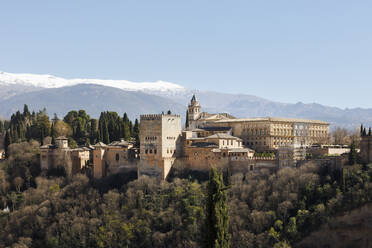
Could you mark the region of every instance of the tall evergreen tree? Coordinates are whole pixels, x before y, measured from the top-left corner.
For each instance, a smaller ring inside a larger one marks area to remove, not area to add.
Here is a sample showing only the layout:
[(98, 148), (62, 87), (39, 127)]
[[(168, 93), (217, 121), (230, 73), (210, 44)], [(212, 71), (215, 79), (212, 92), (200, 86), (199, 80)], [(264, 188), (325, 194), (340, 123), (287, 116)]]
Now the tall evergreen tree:
[(125, 112), (123, 116), (123, 121), (125, 124), (129, 124), (129, 119), (127, 113)]
[(56, 113), (54, 113), (54, 116), (52, 120), (54, 124), (55, 123), (58, 121), (59, 121), (59, 119)]
[(138, 144), (139, 146), (139, 123), (138, 119), (135, 119), (135, 123), (133, 129), (133, 137), (135, 138), (137, 146)]
[(372, 132), (371, 127), (369, 127), (368, 136), (372, 136)]
[(9, 150), (8, 148), (11, 143), (12, 143), (11, 136), (8, 130), (7, 129), (5, 136), (4, 144), (5, 156), (7, 159), (9, 156)]
[(132, 121), (129, 121), (129, 129), (130, 137), (133, 137), (134, 136), (133, 125)]
[(0, 134), (2, 134), (3, 133), (5, 129), (4, 124), (4, 122), (0, 120)]
[(189, 126), (189, 119), (188, 121), (189, 117), (188, 111), (186, 111), (186, 117), (185, 128), (188, 128)]
[(361, 124), (360, 131), (360, 136), (363, 136), (363, 124)]
[(366, 136), (367, 134), (365, 126), (363, 129), (363, 133), (362, 136)]
[(24, 104), (23, 116), (28, 117), (31, 115), (29, 111), (29, 109), (27, 105), (28, 104)]
[(352, 165), (356, 164), (357, 162), (358, 155), (356, 150), (356, 146), (354, 142), (353, 142), (350, 147), (349, 158), (349, 164)]
[(211, 168), (209, 175), (209, 180), (207, 188), (208, 193), (206, 201), (206, 215), (204, 247), (207, 248), (230, 248), (229, 220), (227, 201), (227, 194), (225, 185), (224, 185), (222, 172), (218, 172), (216, 168)]
[(56, 143), (55, 142), (56, 134), (54, 126), (54, 122), (52, 122), (51, 129), (51, 135), (52, 141), (51, 139), (51, 144), (55, 145)]
[(90, 134), (89, 132), (90, 138), (90, 144), (94, 144), (96, 143), (98, 139), (97, 124), (97, 120), (95, 119), (91, 119), (90, 122)]
[(103, 141), (105, 144), (109, 144), (110, 143), (110, 139), (108, 127), (107, 123), (105, 121), (103, 129)]

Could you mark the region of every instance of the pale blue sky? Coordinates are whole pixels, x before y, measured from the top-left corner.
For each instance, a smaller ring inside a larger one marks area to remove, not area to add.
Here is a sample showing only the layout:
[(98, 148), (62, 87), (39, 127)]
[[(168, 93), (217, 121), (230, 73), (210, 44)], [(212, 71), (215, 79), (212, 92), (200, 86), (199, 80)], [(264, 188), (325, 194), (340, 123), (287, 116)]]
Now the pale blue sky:
[(10, 72), (47, 73), (70, 78), (79, 77), (149, 81), (162, 80), (174, 82), (189, 88), (226, 92), (251, 94), (283, 102), (313, 102), (342, 107), (372, 107), (372, 1), (297, 0), (287, 1), (276, 0), (238, 1), (168, 0), (97, 1), (67, 0), (59, 1), (43, 0), (1, 0), (0, 5), (0, 70)]

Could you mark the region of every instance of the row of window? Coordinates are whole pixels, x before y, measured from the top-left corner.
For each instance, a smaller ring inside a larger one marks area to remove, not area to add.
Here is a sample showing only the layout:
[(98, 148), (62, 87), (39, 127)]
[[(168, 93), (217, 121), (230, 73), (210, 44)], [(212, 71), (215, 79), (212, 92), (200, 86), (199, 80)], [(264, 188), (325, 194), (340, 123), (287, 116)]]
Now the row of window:
[(151, 136), (153, 137), (145, 137), (145, 140), (157, 140), (157, 137), (155, 136)]
[[(229, 140), (227, 140), (226, 141), (226, 146), (227, 144), (228, 146), (230, 142), (230, 146), (231, 145), (233, 145), (233, 140), (230, 140), (231, 141), (229, 142)], [(225, 145), (225, 140), (223, 140), (222, 143), (222, 145)]]
[[(145, 149), (145, 154), (157, 154), (157, 149)], [(176, 150), (171, 149), (167, 149), (167, 153), (170, 154), (176, 153)]]
[(257, 142), (243, 142), (243, 145), (252, 146), (257, 145), (261, 146), (262, 145), (266, 146), (266, 142), (259, 142), (255, 141)]
[(167, 149), (167, 153), (169, 154), (170, 153), (171, 154), (176, 152), (175, 148), (174, 150), (172, 149)]
[(152, 150), (154, 149), (145, 149), (145, 154), (153, 154), (151, 153), (157, 154), (157, 150), (156, 149)]
[[(258, 129), (243, 129), (243, 133), (247, 134), (248, 135), (256, 135), (256, 136), (260, 135), (261, 136), (270, 134), (271, 133), (266, 130)], [(293, 130), (283, 129), (274, 129), (272, 135), (287, 135), (285, 136), (293, 135)], [(313, 136), (318, 136), (325, 135), (329, 132), (325, 131), (316, 131), (310, 130), (310, 135)], [(307, 132), (296, 130), (295, 133), (297, 135), (307, 135)]]
[[(221, 159), (221, 156), (207, 156), (203, 157), (197, 154), (199, 153), (195, 152), (194, 155), (193, 159), (196, 160), (196, 159), (203, 160), (210, 160)], [(235, 157), (237, 159), (239, 157), (246, 157), (247, 155), (247, 153), (233, 153), (225, 154), (227, 153), (222, 153), (222, 157)]]

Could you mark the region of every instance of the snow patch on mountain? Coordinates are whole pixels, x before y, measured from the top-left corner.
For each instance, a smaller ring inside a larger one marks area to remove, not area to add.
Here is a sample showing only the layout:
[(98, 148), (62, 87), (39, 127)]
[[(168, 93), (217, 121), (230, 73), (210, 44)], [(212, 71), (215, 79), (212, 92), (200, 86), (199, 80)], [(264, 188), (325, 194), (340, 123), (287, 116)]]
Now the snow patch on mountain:
[(177, 94), (186, 91), (185, 87), (169, 82), (162, 81), (150, 82), (133, 82), (125, 80), (113, 80), (91, 79), (67, 79), (51, 75), (43, 74), (24, 74), (14, 73), (0, 72), (0, 85), (10, 86), (13, 85), (20, 85), (37, 87), (42, 88), (59, 88), (67, 86), (71, 86), (81, 84), (94, 84), (112, 87), (117, 88), (128, 91), (156, 92), (166, 94)]

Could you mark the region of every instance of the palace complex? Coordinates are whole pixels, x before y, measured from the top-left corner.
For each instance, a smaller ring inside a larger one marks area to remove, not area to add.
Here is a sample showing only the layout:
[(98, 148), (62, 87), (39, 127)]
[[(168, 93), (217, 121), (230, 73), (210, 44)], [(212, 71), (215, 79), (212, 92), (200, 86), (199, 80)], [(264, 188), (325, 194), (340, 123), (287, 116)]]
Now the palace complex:
[(57, 138), (57, 145), (47, 145), (41, 147), (41, 162), (43, 170), (67, 162), (71, 174), (75, 173), (88, 164), (93, 165), (93, 177), (98, 178), (122, 171), (137, 170), (139, 175), (156, 176), (165, 180), (173, 165), (178, 164), (192, 169), (207, 170), (211, 167), (230, 168), (237, 171), (255, 170), (261, 168), (275, 168), (280, 166), (293, 166), (297, 160), (305, 159), (304, 148), (309, 147), (315, 144), (320, 145), (328, 143), (329, 135), (329, 123), (321, 121), (287, 118), (238, 118), (226, 113), (209, 114), (211, 113), (201, 112), (201, 106), (194, 94), (187, 109), (186, 126), (182, 130), (181, 116), (169, 114), (149, 114), (140, 116), (140, 146), (135, 148), (135, 144), (123, 140), (107, 144), (99, 143), (91, 147), (73, 149), (69, 149), (67, 145), (67, 139), (63, 137)]

